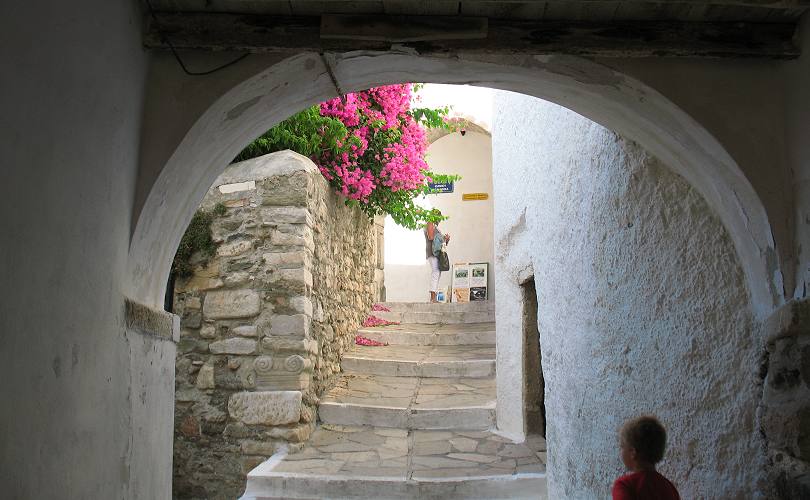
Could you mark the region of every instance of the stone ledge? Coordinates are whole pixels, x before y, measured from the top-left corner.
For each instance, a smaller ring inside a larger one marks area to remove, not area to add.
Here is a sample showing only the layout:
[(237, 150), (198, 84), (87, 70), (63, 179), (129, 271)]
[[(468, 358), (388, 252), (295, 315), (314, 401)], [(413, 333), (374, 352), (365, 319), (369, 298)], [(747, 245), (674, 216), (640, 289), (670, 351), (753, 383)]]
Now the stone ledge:
[(149, 335), (179, 343), (180, 329), (180, 317), (171, 313), (162, 310), (154, 309), (139, 303), (135, 302), (129, 298), (125, 298), (125, 319), (127, 329), (137, 331)]
[(302, 171), (306, 172), (319, 173), (314, 163), (304, 156), (289, 150), (285, 150), (231, 165), (221, 174), (213, 188), (217, 188), (221, 185), (233, 184), (282, 175), (287, 175)]

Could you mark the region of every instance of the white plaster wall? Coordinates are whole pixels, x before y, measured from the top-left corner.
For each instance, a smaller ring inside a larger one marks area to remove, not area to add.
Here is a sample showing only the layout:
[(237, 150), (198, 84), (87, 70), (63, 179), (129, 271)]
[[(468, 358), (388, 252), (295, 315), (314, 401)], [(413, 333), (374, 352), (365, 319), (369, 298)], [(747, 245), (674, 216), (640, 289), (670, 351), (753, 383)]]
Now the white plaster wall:
[[(438, 208), (451, 219), (440, 223), (440, 230), (451, 235), (448, 253), (451, 263), (464, 262), (489, 262), (488, 288), (490, 301), (496, 299), (493, 288), (494, 280), (492, 161), (491, 138), (485, 134), (468, 132), (463, 136), (459, 133), (449, 134), (431, 144), (427, 153), (427, 161), (432, 171), (462, 175), (462, 179), (456, 182), (453, 193), (428, 195), (425, 202), (426, 206)], [(429, 298), (430, 268), (425, 259), (425, 245), (421, 230), (412, 232), (396, 227), (390, 217), (386, 219), (386, 237), (385, 274), (386, 300), (394, 302), (425, 302)], [(489, 193), (489, 199), (480, 201), (462, 201), (462, 193)], [(451, 284), (451, 272), (443, 272), (440, 281), (440, 288), (449, 288)]]
[(730, 237), (701, 196), (679, 177), (641, 149), (591, 121), (558, 106), (516, 94), (498, 94), (493, 139), (498, 268), (498, 423), (509, 433), (521, 433), (520, 381), (522, 362), (518, 279), (533, 271), (538, 295), (538, 317), (545, 382), (548, 428), (550, 498), (607, 498), (612, 482), (622, 471), (615, 432), (624, 420), (641, 413), (656, 413), (669, 428), (669, 448), (660, 469), (675, 481), (683, 498), (751, 497), (762, 466), (755, 421), (758, 342), (753, 331), (747, 286)]
[(124, 324), (124, 296), (131, 220), (147, 62), (141, 46), (141, 15), (135, 2), (123, 0), (94, 0), (77, 5), (64, 2), (3, 2), (0, 7), (1, 55), (5, 74), (0, 80), (0, 145), (3, 179), (0, 183), (0, 326), (3, 344), (0, 353), (0, 497), (12, 499), (45, 498), (74, 499), (169, 498), (171, 483), (172, 413), (174, 343), (126, 331)]

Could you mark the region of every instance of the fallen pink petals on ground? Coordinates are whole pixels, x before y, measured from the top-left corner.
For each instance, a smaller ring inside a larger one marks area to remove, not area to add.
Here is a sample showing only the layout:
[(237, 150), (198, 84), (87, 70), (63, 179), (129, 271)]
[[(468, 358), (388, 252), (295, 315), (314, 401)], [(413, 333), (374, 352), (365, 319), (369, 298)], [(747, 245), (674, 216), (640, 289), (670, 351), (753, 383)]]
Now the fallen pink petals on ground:
[(400, 322), (393, 322), (385, 320), (376, 316), (370, 315), (362, 324), (363, 327), (372, 327), (381, 326), (396, 325)]
[(388, 344), (383, 342), (375, 341), (359, 335), (355, 336), (355, 342), (357, 345), (368, 346), (387, 346)]

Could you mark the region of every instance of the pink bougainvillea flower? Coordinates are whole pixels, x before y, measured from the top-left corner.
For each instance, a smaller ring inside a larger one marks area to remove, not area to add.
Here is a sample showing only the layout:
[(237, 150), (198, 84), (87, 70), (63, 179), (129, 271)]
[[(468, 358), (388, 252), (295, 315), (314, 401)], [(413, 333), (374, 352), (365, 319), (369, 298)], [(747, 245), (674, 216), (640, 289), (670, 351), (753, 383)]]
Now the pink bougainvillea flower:
[(386, 307), (381, 304), (376, 303), (372, 305), (372, 309), (373, 311), (384, 312), (390, 312), (390, 309)]
[(368, 204), (378, 189), (385, 189), (391, 192), (419, 190), (428, 181), (424, 173), (429, 168), (424, 158), (428, 146), (424, 128), (409, 115), (412, 93), (411, 83), (372, 88), (366, 91), (348, 94), (325, 102), (320, 105), (320, 115), (337, 119), (345, 126), (348, 132), (346, 137), (336, 142), (339, 153), (333, 154), (327, 150), (313, 158), (322, 173), (336, 191), (349, 199)]

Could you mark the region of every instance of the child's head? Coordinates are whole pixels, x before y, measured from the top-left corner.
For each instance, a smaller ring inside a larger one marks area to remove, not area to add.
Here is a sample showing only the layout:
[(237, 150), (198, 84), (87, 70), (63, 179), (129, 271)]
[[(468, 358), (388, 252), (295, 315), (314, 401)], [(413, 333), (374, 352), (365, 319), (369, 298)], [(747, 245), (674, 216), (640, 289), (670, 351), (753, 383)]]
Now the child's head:
[(666, 445), (666, 430), (656, 417), (649, 415), (644, 415), (625, 422), (620, 431), (621, 458), (629, 470), (636, 470), (655, 465), (662, 460)]

